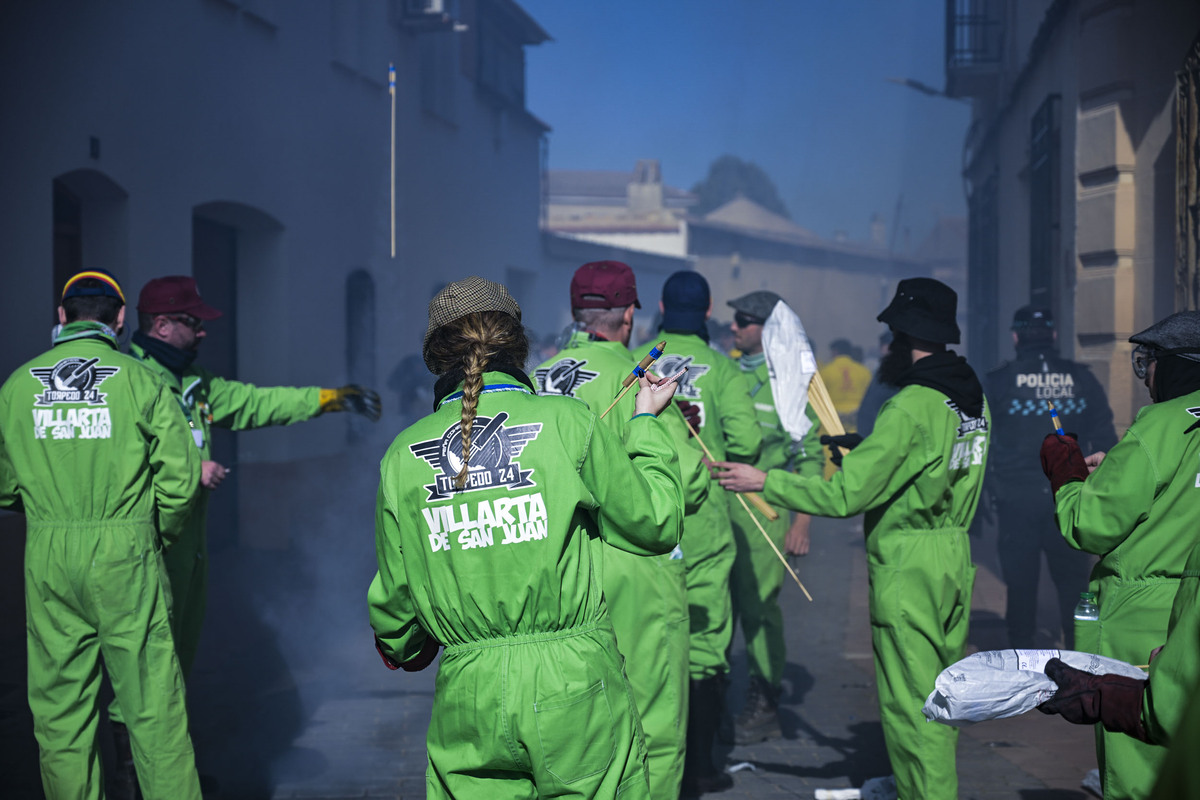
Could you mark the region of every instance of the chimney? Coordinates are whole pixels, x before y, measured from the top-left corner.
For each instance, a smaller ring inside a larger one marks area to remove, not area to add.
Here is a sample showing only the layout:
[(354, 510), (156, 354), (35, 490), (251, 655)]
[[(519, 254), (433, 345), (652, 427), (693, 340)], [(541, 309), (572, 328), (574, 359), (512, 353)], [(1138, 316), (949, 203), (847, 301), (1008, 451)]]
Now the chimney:
[(872, 215), (870, 223), (870, 240), (873, 245), (882, 248), (887, 246), (886, 225), (881, 216), (877, 213)]
[(656, 159), (640, 159), (636, 164), (632, 183), (627, 184), (627, 203), (630, 213), (636, 216), (652, 215), (663, 210), (663, 189), (660, 162)]

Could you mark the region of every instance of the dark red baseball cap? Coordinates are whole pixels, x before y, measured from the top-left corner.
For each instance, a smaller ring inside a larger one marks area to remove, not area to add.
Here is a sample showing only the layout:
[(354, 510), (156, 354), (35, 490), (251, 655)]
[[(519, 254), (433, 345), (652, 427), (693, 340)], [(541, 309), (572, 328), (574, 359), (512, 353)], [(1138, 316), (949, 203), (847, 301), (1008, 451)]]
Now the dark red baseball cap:
[(187, 276), (167, 276), (149, 281), (142, 289), (139, 296), (137, 308), (139, 313), (154, 314), (187, 314), (202, 320), (212, 320), (222, 316), (222, 312), (204, 303), (201, 298), (194, 278)]
[(571, 304), (573, 308), (621, 308), (631, 304), (640, 309), (633, 270), (626, 264), (618, 261), (607, 260), (586, 263), (577, 269), (570, 284)]

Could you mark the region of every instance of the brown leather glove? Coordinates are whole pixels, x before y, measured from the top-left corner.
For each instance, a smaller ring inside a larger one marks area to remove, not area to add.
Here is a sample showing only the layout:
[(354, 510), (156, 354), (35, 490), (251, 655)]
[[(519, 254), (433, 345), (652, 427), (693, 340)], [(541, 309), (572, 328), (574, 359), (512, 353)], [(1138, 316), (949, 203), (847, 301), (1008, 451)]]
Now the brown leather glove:
[(1074, 668), (1056, 658), (1047, 662), (1044, 672), (1059, 686), (1056, 694), (1037, 708), (1045, 714), (1060, 714), (1066, 720), (1075, 724), (1103, 724), (1107, 731), (1127, 734), (1142, 741), (1147, 741), (1146, 733), (1141, 717), (1143, 696), (1147, 681), (1111, 674), (1096, 675)]
[(1043, 471), (1050, 480), (1053, 494), (1057, 494), (1058, 490), (1067, 483), (1086, 480), (1089, 473), (1084, 457), (1074, 434), (1061, 435), (1054, 433), (1046, 436), (1041, 447), (1040, 455)]
[(698, 434), (702, 424), (700, 407), (685, 400), (678, 399), (674, 401), (679, 408), (692, 430)]

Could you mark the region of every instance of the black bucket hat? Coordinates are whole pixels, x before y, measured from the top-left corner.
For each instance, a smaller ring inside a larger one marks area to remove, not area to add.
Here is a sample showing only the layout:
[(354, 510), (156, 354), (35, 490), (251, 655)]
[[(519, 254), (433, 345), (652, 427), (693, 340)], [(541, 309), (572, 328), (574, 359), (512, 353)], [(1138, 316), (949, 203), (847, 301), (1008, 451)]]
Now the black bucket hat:
[(888, 325), (895, 331), (921, 340), (942, 344), (958, 344), (962, 337), (956, 320), (957, 294), (952, 288), (935, 279), (918, 277), (901, 280), (897, 287), (896, 295), (886, 309), (878, 315), (877, 320)]

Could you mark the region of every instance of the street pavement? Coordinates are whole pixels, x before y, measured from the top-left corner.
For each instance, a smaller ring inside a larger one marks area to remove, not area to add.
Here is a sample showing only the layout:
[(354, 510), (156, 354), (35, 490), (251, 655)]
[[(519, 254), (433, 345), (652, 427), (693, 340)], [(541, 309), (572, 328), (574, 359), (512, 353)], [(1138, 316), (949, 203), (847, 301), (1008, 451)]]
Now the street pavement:
[[(369, 523), (352, 536), (323, 537), (319, 546), (299, 535), (291, 550), (276, 552), (228, 550), (213, 555), (208, 624), (190, 690), (191, 721), (199, 768), (220, 788), (211, 798), (338, 800), (345, 798), (424, 798), (424, 736), (432, 703), (435, 668), (414, 674), (385, 670), (374, 651), (365, 612), (365, 591), (374, 567)], [(813, 798), (816, 787), (847, 788), (890, 773), (878, 718), (867, 616), (866, 564), (858, 521), (814, 520), (812, 553), (794, 563), (815, 600), (810, 604), (790, 580), (781, 597), (787, 623), (788, 656), (781, 710), (784, 739), (726, 751), (727, 764), (737, 769), (728, 798)], [(965, 729), (959, 744), (960, 797), (969, 800), (1084, 800), (1079, 781), (1095, 764), (1091, 731), (1036, 713)], [(0, 690), (0, 795), (17, 800), (41, 798), (31, 722), (24, 701), (24, 650), (20, 587), (21, 518), (0, 517)], [(971, 649), (1003, 648), (1003, 587), (994, 575), (994, 543), (975, 540), (978, 574), (972, 614)], [(734, 713), (745, 690), (744, 654), (739, 633), (735, 635), (733, 684), (729, 696)], [(101, 741), (107, 751), (107, 731), (102, 724)]]

